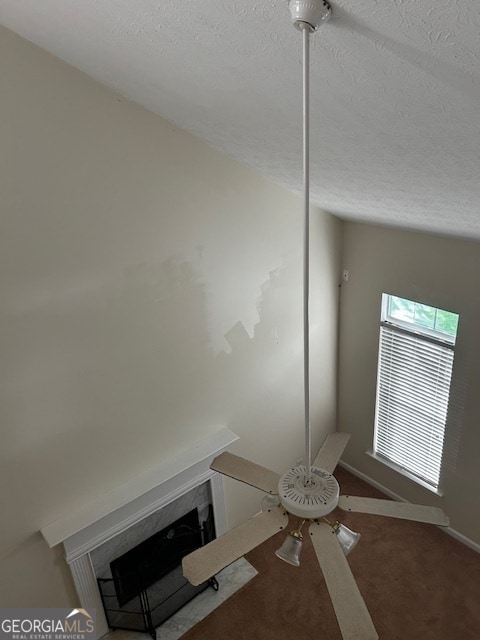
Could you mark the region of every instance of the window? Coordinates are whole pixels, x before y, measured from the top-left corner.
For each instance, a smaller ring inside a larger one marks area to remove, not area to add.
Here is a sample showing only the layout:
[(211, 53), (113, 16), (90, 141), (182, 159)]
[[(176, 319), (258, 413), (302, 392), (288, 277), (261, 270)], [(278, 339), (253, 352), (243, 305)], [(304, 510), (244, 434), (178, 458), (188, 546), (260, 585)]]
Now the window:
[(428, 488), (437, 491), (439, 486), (445, 430), (446, 425), (455, 345), (459, 316), (454, 313), (384, 293), (382, 300), (373, 455)]

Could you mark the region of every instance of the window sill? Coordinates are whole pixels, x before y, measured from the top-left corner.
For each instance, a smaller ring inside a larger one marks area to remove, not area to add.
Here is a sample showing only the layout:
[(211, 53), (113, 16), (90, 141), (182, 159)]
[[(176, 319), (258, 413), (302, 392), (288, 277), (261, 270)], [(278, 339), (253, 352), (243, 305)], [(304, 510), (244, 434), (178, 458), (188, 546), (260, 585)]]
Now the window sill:
[(416, 484), (438, 496), (443, 497), (443, 492), (439, 488), (435, 488), (431, 485), (425, 482), (405, 469), (394, 463), (376, 454), (371, 450), (367, 450), (365, 453), (376, 461), (382, 464), (403, 476), (407, 478)]

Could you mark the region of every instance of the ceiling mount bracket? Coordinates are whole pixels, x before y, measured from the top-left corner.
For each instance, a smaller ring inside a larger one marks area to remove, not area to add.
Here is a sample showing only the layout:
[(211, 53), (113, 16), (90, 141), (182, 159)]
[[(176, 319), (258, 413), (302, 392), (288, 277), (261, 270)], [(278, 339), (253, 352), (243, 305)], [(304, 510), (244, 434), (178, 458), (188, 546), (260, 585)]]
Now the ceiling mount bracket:
[(321, 23), (328, 21), (332, 12), (330, 4), (325, 0), (289, 0), (289, 6), (292, 19), (294, 25), (298, 30), (303, 30), (305, 26), (312, 32), (317, 30)]

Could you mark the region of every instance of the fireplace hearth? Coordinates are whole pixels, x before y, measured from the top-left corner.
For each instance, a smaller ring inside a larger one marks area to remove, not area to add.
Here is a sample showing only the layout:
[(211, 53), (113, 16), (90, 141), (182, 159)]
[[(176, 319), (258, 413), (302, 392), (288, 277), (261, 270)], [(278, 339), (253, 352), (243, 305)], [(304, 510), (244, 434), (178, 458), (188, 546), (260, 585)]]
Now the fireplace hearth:
[(196, 587), (192, 586), (182, 575), (181, 561), (184, 556), (215, 538), (212, 509), (210, 505), (207, 519), (200, 525), (198, 509), (194, 509), (156, 533), (110, 563), (110, 567), (112, 578), (101, 578), (97, 580), (108, 624), (111, 629), (120, 629), (147, 632), (156, 637), (155, 629), (199, 593), (210, 587), (218, 591), (218, 584), (215, 577)]

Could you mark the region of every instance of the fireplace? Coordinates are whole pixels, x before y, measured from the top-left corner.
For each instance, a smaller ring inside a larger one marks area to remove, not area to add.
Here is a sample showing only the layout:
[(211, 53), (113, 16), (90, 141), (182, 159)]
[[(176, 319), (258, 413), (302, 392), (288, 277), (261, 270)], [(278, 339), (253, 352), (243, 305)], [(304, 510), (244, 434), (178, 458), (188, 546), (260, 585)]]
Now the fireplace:
[(215, 538), (212, 506), (209, 506), (207, 519), (201, 523), (199, 519), (199, 509), (195, 508), (110, 562), (109, 566), (112, 577), (97, 579), (108, 624), (111, 629), (119, 629), (148, 632), (155, 638), (155, 629), (199, 593), (209, 586), (218, 591), (218, 584), (215, 577), (194, 588), (182, 575), (181, 562), (184, 556)]
[[(219, 536), (227, 530), (222, 477), (208, 468), (214, 457), (227, 449), (238, 437), (228, 429), (223, 428), (198, 442), (193, 443), (175, 456), (169, 456), (156, 467), (107, 494), (102, 495), (92, 504), (79, 508), (40, 530), (50, 548), (62, 542), (78, 594), (78, 605), (86, 609), (92, 608), (97, 610), (97, 638), (109, 632), (109, 622), (113, 627), (118, 620), (108, 619), (104, 612), (98, 580), (111, 580), (112, 594), (117, 597), (114, 581), (115, 563), (112, 571), (111, 562), (155, 534), (168, 527), (197, 507), (199, 528), (208, 528)], [(147, 590), (150, 598), (155, 586), (163, 581), (158, 581), (143, 589), (140, 595), (132, 597), (138, 601)], [(128, 588), (119, 596), (125, 603), (119, 607), (129, 607)], [(168, 573), (174, 580), (183, 579), (180, 568)]]

